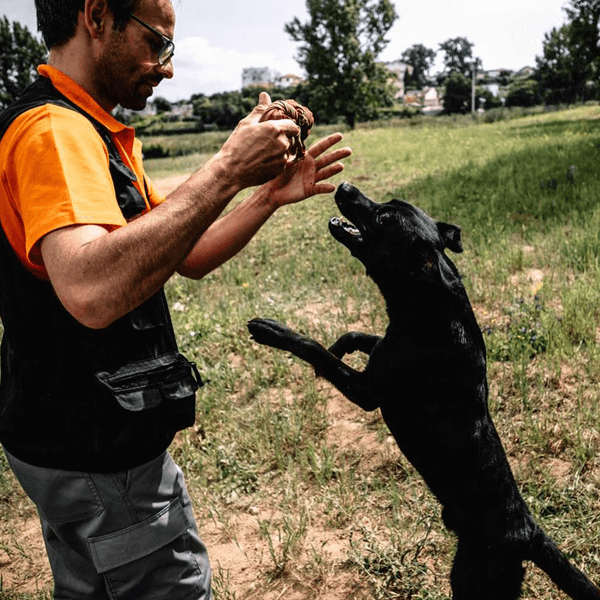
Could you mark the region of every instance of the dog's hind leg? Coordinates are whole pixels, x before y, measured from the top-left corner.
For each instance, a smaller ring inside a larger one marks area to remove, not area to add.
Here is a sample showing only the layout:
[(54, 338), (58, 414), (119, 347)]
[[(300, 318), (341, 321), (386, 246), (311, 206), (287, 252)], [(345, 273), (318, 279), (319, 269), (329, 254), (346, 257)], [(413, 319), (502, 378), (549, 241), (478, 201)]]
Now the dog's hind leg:
[(356, 332), (348, 332), (340, 337), (333, 345), (329, 347), (329, 351), (337, 357), (341, 359), (344, 355), (359, 351), (364, 353), (370, 355), (376, 344), (383, 339), (379, 336)]
[(495, 550), (479, 546), (469, 546), (459, 540), (458, 546), (451, 573), (451, 582), (454, 600), (517, 600), (520, 596), (522, 584), (525, 572), (522, 562), (513, 552), (507, 551)]

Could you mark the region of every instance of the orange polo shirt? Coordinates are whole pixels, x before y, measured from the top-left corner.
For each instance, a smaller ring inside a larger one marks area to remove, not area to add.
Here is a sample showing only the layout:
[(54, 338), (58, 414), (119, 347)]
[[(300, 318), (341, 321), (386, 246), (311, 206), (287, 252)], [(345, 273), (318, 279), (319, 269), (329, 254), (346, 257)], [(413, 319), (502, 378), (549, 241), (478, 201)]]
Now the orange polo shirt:
[[(80, 224), (94, 224), (103, 226), (110, 230), (127, 225), (118, 205), (109, 167), (109, 155), (105, 145), (93, 126), (86, 117), (70, 109), (49, 104), (30, 110), (16, 118), (5, 133), (0, 144), (0, 222), (9, 241), (24, 266), (39, 277), (48, 279), (40, 251), (40, 241), (46, 234), (63, 227)], [(108, 129), (125, 165), (134, 171), (138, 179), (135, 185), (146, 200), (148, 210), (165, 200), (145, 175), (142, 162), (142, 143), (135, 138), (135, 129), (123, 125), (106, 112), (76, 83), (60, 71), (46, 64), (38, 67), (39, 74), (49, 78), (58, 90)], [(145, 178), (148, 189), (148, 197), (143, 184)]]

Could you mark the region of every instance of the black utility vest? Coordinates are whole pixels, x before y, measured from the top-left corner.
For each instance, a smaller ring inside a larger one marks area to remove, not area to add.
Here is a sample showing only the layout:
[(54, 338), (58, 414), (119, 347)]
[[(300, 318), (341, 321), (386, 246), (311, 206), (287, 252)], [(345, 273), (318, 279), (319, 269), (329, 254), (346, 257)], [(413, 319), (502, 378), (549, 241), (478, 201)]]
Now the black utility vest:
[[(160, 291), (130, 313), (101, 330), (89, 329), (78, 322), (63, 307), (49, 282), (36, 277), (23, 266), (0, 227), (0, 314), (4, 328), (1, 350), (0, 409), (0, 441), (11, 454), (24, 461), (38, 466), (72, 470), (106, 472), (124, 470), (153, 459), (168, 447), (177, 431), (192, 425), (195, 417), (195, 393), (201, 382), (194, 365), (179, 353), (164, 292)], [(17, 116), (34, 107), (49, 103), (75, 110), (90, 120), (108, 149), (111, 174), (120, 208), (125, 218), (130, 219), (147, 207), (132, 182), (137, 177), (123, 162), (106, 129), (54, 88), (49, 78), (41, 77), (27, 88), (19, 100), (0, 115), (0, 139)]]

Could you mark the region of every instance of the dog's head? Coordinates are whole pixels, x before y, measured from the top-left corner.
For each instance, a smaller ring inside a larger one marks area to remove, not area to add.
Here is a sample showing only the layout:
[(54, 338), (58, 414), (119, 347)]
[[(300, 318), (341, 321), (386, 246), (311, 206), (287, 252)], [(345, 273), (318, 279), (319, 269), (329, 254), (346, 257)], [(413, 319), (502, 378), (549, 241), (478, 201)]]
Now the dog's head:
[(342, 214), (351, 224), (336, 218), (330, 219), (329, 228), (334, 238), (348, 248), (352, 254), (364, 264), (368, 273), (380, 286), (393, 279), (410, 277), (419, 280), (446, 285), (452, 285), (460, 280), (457, 270), (444, 253), (445, 247), (457, 253), (463, 251), (459, 226), (434, 221), (425, 212), (401, 200), (392, 200), (386, 203), (377, 203), (364, 196), (356, 187), (344, 182), (336, 191), (335, 200)]

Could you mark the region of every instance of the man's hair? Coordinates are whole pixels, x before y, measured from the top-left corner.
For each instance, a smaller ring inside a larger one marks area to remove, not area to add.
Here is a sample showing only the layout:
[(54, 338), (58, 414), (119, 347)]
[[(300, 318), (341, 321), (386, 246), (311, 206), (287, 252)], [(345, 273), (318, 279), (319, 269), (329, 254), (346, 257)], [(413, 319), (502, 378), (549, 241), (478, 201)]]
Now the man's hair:
[[(85, 0), (35, 0), (37, 15), (38, 29), (42, 34), (45, 43), (48, 49), (63, 45), (75, 35), (79, 12), (84, 10)], [(131, 9), (136, 0), (107, 0), (107, 4), (114, 16), (114, 29), (122, 29), (128, 21)]]

